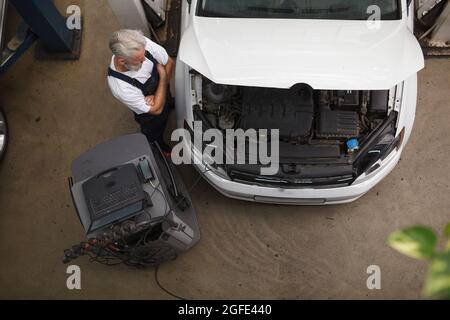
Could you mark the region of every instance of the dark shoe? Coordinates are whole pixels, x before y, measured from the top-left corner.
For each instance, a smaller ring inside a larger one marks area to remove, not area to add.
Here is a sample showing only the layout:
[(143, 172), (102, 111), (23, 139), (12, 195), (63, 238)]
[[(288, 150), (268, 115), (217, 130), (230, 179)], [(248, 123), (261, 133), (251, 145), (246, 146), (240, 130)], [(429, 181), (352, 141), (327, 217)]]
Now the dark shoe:
[(163, 153), (164, 157), (168, 160), (171, 160), (172, 158), (172, 154), (171, 152), (167, 152), (163, 151)]

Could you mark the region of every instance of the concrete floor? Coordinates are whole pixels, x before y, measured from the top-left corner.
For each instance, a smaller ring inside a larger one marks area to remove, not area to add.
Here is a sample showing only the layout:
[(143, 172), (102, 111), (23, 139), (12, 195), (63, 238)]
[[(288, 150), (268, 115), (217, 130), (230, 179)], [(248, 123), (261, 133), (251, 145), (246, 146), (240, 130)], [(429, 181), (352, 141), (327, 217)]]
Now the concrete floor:
[[(415, 130), (400, 164), (392, 174), (367, 195), (354, 204), (328, 207), (298, 207), (252, 204), (224, 198), (203, 181), (191, 192), (202, 230), (202, 239), (194, 249), (175, 261), (160, 267), (160, 280), (170, 291), (187, 298), (226, 298), (341, 299), (419, 298), (426, 267), (424, 263), (415, 261), (396, 253), (384, 244), (387, 236), (398, 228), (418, 223), (429, 225), (438, 230), (450, 220), (450, 161), (450, 60), (427, 60), (425, 70), (420, 73), (420, 95)], [(32, 49), (0, 80), (0, 104), (5, 110), (11, 126), (11, 142), (8, 154), (0, 169), (0, 298), (89, 299), (163, 299), (170, 298), (155, 285), (153, 270), (137, 271), (122, 267), (108, 267), (89, 263), (85, 257), (76, 261), (82, 270), (82, 291), (66, 290), (66, 267), (60, 261), (64, 249), (83, 240), (83, 232), (72, 206), (67, 184), (72, 159), (94, 145), (119, 135), (137, 132), (131, 113), (112, 97), (106, 84), (105, 73), (110, 57), (107, 45), (108, 37), (119, 25), (105, 1), (56, 1), (61, 10), (70, 3), (81, 4), (85, 25), (82, 59), (74, 62), (34, 61)], [(382, 291), (369, 291), (366, 287), (366, 268), (374, 263), (382, 269)], [(191, 167), (181, 169), (188, 186), (198, 177)]]

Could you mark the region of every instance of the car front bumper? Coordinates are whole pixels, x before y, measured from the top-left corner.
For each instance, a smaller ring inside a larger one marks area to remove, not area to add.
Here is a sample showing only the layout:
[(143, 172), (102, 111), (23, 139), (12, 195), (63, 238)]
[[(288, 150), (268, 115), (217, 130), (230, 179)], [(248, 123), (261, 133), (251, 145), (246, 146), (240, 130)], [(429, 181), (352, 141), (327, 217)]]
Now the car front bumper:
[[(256, 185), (240, 183), (225, 179), (209, 169), (206, 165), (200, 164), (195, 164), (196, 168), (207, 181), (218, 191), (225, 196), (236, 199), (254, 202), (291, 205), (324, 205), (343, 204), (352, 202), (360, 198), (386, 177), (395, 167), (400, 160), (402, 148), (399, 151), (395, 150), (384, 159), (379, 165), (378, 169), (372, 172), (368, 176), (364, 174), (357, 178), (353, 184), (345, 187), (327, 188), (287, 188), (267, 187)], [(194, 157), (200, 162), (201, 157), (200, 153), (194, 152)]]

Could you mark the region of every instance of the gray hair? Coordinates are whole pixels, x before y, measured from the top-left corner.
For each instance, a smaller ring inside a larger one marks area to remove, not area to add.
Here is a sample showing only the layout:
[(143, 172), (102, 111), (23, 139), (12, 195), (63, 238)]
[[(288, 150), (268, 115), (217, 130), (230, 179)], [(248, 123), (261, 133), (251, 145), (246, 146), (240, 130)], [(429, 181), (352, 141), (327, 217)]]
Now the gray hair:
[(126, 58), (133, 58), (135, 53), (145, 48), (146, 40), (141, 30), (135, 30), (123, 29), (118, 31), (114, 32), (110, 40), (110, 48), (114, 55), (119, 56)]

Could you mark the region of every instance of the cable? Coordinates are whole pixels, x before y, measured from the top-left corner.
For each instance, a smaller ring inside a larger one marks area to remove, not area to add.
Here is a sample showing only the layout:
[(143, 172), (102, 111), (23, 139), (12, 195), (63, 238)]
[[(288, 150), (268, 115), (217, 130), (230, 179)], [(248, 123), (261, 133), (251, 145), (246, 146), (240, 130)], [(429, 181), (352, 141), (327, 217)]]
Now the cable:
[[(164, 198), (165, 206), (163, 212), (166, 214), (163, 216), (166, 216), (168, 209), (168, 203), (166, 195), (158, 188), (161, 186), (161, 182), (159, 180), (159, 183), (155, 189), (154, 187), (154, 190), (151, 196), (150, 197), (152, 198), (156, 192), (160, 192), (158, 193)], [(151, 217), (148, 212), (146, 212), (150, 217), (151, 219)], [(169, 210), (170, 212), (170, 207)]]
[(159, 281), (158, 276), (159, 266), (156, 266), (155, 269), (154, 278), (155, 276), (155, 281), (159, 288), (169, 295), (179, 300), (186, 300), (188, 299), (179, 296), (175, 294), (174, 294), (168, 290), (163, 286), (161, 284)]
[[(159, 281), (158, 276), (159, 266), (158, 264), (155, 268), (155, 274), (154, 272), (155, 281), (159, 288), (167, 294), (179, 300), (187, 300), (187, 299), (172, 293), (163, 286), (161, 284)], [(199, 176), (192, 186), (188, 189), (188, 193), (191, 193), (201, 180), (203, 175), (199, 174)], [(204, 174), (212, 170), (208, 169), (205, 171), (201, 173)], [(170, 212), (170, 207), (169, 210), (165, 215), (165, 219)], [(177, 206), (185, 199), (181, 199), (180, 202), (175, 206)]]
[(155, 189), (154, 190), (152, 194), (151, 193), (150, 198), (152, 198), (154, 194), (155, 194), (157, 190), (160, 191), (158, 188), (161, 186), (161, 181), (158, 177), (158, 185), (155, 187), (153, 183), (150, 181), (151, 186)]
[[(188, 190), (189, 195), (201, 180), (202, 178), (202, 174), (206, 174), (207, 172), (212, 171), (212, 169), (208, 169), (206, 170), (200, 174), (199, 175), (199, 176), (195, 182), (193, 184)], [(177, 207), (178, 207), (179, 204), (187, 198), (185, 197), (184, 197), (174, 206)], [(166, 212), (166, 216), (168, 213), (169, 212)]]
[(202, 175), (201, 174), (205, 174), (213, 170), (211, 169), (208, 168), (208, 169), (201, 173), (195, 183), (192, 185), (188, 191), (190, 194), (196, 186), (201, 180), (202, 179)]
[[(180, 300), (186, 300), (185, 298), (175, 295), (161, 285), (158, 278), (159, 264), (147, 263), (149, 256), (143, 257), (138, 256), (131, 249), (126, 249), (127, 245), (126, 239), (121, 239), (123, 244), (116, 244), (118, 245), (117, 249), (103, 246), (102, 243), (89, 243), (90, 250), (85, 247), (83, 247), (85, 251), (79, 255), (83, 255), (85, 254), (89, 256), (89, 262), (94, 262), (109, 266), (114, 266), (122, 264), (133, 267), (140, 268), (155, 266), (155, 281), (159, 288), (169, 295)], [(171, 209), (168, 203), (166, 195), (159, 188), (161, 185), (161, 179), (156, 187), (152, 184), (154, 190), (151, 197), (157, 192), (160, 193), (165, 200), (164, 216), (162, 217), (162, 221), (166, 220), (171, 211)], [(202, 175), (212, 170), (208, 169), (200, 173), (197, 179), (188, 190), (188, 194), (192, 192), (194, 188), (198, 185), (202, 178)], [(145, 239), (152, 230), (152, 228), (150, 228), (143, 233), (141, 237), (137, 242), (137, 246), (140, 246), (142, 242), (146, 243)], [(176, 207), (187, 198), (183, 196), (176, 205)], [(77, 256), (71, 259), (77, 258)], [(97, 250), (92, 250), (94, 248)]]

